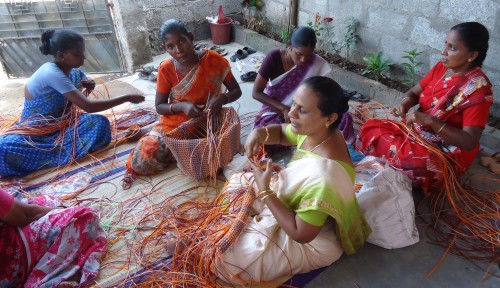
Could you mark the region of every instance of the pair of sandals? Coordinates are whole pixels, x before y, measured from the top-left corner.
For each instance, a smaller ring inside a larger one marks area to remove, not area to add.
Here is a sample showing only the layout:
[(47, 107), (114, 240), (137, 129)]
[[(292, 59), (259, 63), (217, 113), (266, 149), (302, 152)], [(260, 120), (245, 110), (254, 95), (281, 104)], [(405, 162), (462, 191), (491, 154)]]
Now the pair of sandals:
[(490, 156), (481, 157), (480, 160), (480, 164), (484, 167), (488, 168), (489, 171), (495, 174), (500, 174), (500, 152), (496, 152)]
[(237, 61), (235, 60), (240, 60), (246, 58), (247, 56), (256, 52), (256, 50), (252, 48), (248, 47), (243, 47), (242, 49), (238, 49), (231, 57), (230, 55), (230, 60), (233, 62)]
[(157, 72), (157, 68), (156, 68), (153, 66), (143, 66), (138, 69), (137, 70), (139, 79), (148, 80), (154, 82), (156, 82), (157, 78), (157, 74), (154, 72)]
[[(209, 48), (209, 49), (214, 51), (223, 56), (227, 55), (228, 53), (225, 48), (217, 46), (213, 46)], [(194, 47), (195, 50), (200, 50), (208, 48), (208, 45), (204, 43), (197, 43), (199, 44), (195, 44)]]

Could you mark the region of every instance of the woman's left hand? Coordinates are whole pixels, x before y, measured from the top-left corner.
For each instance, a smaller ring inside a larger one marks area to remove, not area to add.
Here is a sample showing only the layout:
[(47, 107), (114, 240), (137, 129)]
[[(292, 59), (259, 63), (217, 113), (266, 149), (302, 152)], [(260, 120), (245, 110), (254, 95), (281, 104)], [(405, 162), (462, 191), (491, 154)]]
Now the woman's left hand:
[(434, 122), (434, 117), (428, 114), (418, 111), (413, 111), (406, 114), (406, 122), (408, 126), (409, 126), (414, 123), (429, 126)]
[(249, 159), (248, 160), (253, 170), (253, 173), (255, 181), (259, 190), (258, 192), (270, 189), (270, 184), (272, 173), (272, 160), (270, 159), (268, 160), (264, 170), (261, 170), (256, 164), (253, 160)]
[(209, 98), (205, 108), (203, 111), (205, 113), (209, 113), (213, 115), (219, 112), (227, 100), (227, 98), (223, 95), (219, 95), (217, 96), (213, 96)]
[(95, 81), (93, 80), (81, 80), (82, 87), (86, 89), (83, 92), (87, 97), (94, 89), (96, 85)]

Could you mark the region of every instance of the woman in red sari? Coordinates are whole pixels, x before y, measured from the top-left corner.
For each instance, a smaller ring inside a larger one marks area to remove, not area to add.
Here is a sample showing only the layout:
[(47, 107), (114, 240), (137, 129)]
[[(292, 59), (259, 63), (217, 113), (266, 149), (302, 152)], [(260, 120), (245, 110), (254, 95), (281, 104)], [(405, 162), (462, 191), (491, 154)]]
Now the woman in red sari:
[[(215, 51), (210, 50), (196, 51), (193, 45), (194, 35), (187, 31), (184, 23), (175, 19), (169, 19), (160, 27), (160, 35), (167, 53), (172, 57), (161, 64), (158, 70), (156, 98), (155, 103), (157, 111), (160, 115), (160, 123), (155, 126), (152, 131), (142, 137), (134, 150), (130, 155), (126, 165), (127, 172), (122, 182), (123, 189), (129, 189), (135, 177), (133, 175), (153, 175), (161, 171), (175, 160), (164, 139), (165, 135), (189, 119), (200, 116), (204, 113), (217, 113), (223, 105), (237, 100), (241, 95), (241, 90), (231, 71), (229, 62)], [(228, 92), (222, 93), (222, 84), (227, 88)]]
[(107, 242), (105, 233), (99, 223), (98, 211), (88, 207), (79, 206), (68, 208), (62, 207), (60, 201), (51, 196), (42, 196), (20, 200), (16, 199), (0, 187), (0, 260), (0, 287), (79, 287), (89, 285), (96, 279), (100, 266), (99, 262), (106, 252), (107, 248)]
[[(469, 167), (479, 150), (479, 139), (487, 121), (490, 107), (493, 101), (492, 84), (481, 69), (488, 49), (489, 33), (482, 24), (475, 22), (465, 22), (452, 27), (446, 36), (445, 46), (442, 52), (442, 58), (420, 82), (409, 90), (400, 104), (392, 108), (392, 114), (404, 118), (407, 126), (411, 128), (427, 142), (437, 145), (442, 151), (452, 157), (457, 162), (453, 164), (457, 173), (462, 173)], [(382, 119), (373, 119), (366, 122), (360, 129), (357, 146), (364, 154), (386, 158), (392, 166), (409, 176), (413, 181), (414, 187), (421, 187), (425, 193), (430, 193), (434, 189), (441, 189), (443, 182), (442, 165), (435, 154), (430, 151), (393, 121)], [(419, 103), (420, 107), (417, 111), (408, 112), (410, 108)]]

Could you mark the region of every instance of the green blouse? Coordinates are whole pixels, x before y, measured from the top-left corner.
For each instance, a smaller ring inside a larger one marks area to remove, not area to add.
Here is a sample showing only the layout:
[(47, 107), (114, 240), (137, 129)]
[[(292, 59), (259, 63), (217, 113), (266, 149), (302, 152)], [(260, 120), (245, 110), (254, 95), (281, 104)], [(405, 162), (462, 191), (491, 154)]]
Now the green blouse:
[[(301, 149), (302, 144), (306, 140), (307, 136), (303, 135), (296, 134), (291, 131), (291, 125), (287, 125), (285, 135), (289, 143), (297, 146), (297, 149), (292, 157), (291, 162), (305, 157), (323, 157), (315, 153), (307, 150)], [(323, 226), (325, 222), (329, 215), (321, 211), (315, 210), (308, 210), (310, 211), (298, 212), (297, 214), (302, 220), (312, 225), (317, 226)], [(350, 177), (354, 185), (355, 179), (355, 171), (353, 167), (346, 163), (341, 161), (335, 160), (337, 162), (344, 168)]]

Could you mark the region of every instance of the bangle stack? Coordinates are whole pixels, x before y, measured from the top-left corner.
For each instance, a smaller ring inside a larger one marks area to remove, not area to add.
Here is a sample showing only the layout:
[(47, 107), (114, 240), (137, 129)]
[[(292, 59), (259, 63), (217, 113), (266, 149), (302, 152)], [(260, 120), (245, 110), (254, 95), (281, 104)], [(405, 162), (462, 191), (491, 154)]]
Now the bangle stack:
[(266, 137), (263, 143), (265, 144), (268, 140), (269, 138), (269, 132), (267, 126), (262, 127), (265, 129), (266, 133)]
[(276, 194), (273, 190), (269, 189), (268, 190), (264, 190), (258, 193), (258, 197), (263, 201), (268, 197), (272, 195), (276, 195)]
[(446, 125), (446, 123), (444, 123), (436, 132), (436, 134), (439, 134), (443, 129)]

